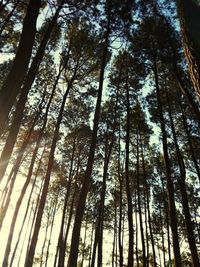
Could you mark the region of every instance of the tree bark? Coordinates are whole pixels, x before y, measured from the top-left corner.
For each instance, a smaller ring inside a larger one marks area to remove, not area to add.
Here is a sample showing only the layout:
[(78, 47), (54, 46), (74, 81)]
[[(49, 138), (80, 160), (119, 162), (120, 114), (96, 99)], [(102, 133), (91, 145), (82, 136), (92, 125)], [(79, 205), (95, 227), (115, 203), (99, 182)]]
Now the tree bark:
[[(180, 23), (182, 36), (182, 41), (186, 60), (188, 64), (188, 68), (190, 76), (192, 82), (197, 95), (200, 99), (200, 65), (199, 50), (199, 46), (195, 47), (194, 43), (194, 38), (190, 38), (193, 36), (191, 36), (187, 17), (192, 15), (192, 16), (196, 16), (196, 12), (198, 12), (198, 22), (200, 25), (199, 21), (200, 7), (199, 9), (198, 5), (189, 0), (177, 0), (177, 6)], [(192, 14), (188, 14), (193, 5), (196, 5), (195, 9)], [(192, 19), (191, 17), (189, 18)]]

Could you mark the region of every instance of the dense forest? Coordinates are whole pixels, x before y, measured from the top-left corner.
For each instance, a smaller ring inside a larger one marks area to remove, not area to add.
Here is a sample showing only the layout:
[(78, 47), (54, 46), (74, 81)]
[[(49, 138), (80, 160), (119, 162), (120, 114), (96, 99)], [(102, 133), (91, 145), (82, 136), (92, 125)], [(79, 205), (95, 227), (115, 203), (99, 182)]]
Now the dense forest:
[(0, 252), (0, 263), (2, 267), (65, 267), (152, 267), (200, 267), (200, 44), (200, 1), (194, 0), (11, 0), (0, 0)]

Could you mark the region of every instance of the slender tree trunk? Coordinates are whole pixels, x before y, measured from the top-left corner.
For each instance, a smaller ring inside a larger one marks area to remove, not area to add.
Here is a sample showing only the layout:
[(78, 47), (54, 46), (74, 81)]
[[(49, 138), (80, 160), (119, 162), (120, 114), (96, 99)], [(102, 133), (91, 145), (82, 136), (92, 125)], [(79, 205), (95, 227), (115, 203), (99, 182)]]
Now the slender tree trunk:
[(20, 91), (21, 85), (23, 81), (27, 71), (29, 62), (31, 57), (36, 31), (36, 24), (39, 12), (41, 5), (41, 0), (30, 0), (28, 6), (26, 15), (23, 22), (23, 26), (21, 36), (18, 47), (16, 55), (11, 69), (4, 83), (0, 92), (0, 136), (4, 130), (4, 127), (8, 117), (8, 115), (16, 99), (16, 98)]
[(55, 218), (57, 205), (58, 203), (58, 196), (57, 194), (56, 198), (52, 214), (52, 220), (50, 230), (49, 238), (47, 246), (47, 250), (45, 262), (45, 267), (49, 266), (48, 265), (49, 251), (52, 238), (53, 229)]
[(8, 257), (10, 252), (13, 236), (15, 227), (17, 220), (18, 214), (23, 200), (27, 189), (31, 179), (33, 171), (34, 165), (39, 147), (38, 143), (36, 143), (35, 149), (33, 153), (31, 162), (26, 180), (24, 184), (19, 197), (17, 201), (12, 219), (11, 226), (10, 226), (8, 239), (6, 247), (4, 259), (2, 267), (7, 267), (8, 263)]
[(3, 203), (2, 201), (1, 208), (1, 209), (0, 228), (1, 229), (3, 221), (5, 217), (9, 206), (12, 193), (16, 179), (21, 163), (25, 152), (30, 140), (32, 134), (36, 123), (37, 122), (40, 115), (42, 109), (42, 105), (44, 101), (44, 98), (43, 98), (39, 106), (38, 112), (37, 113), (33, 121), (30, 129), (20, 149), (19, 150), (15, 165), (13, 167), (8, 178), (8, 181), (11, 180), (8, 192), (4, 196)]
[(52, 207), (52, 201), (50, 204), (49, 210), (50, 209), (47, 214), (47, 220), (45, 229), (45, 233), (42, 247), (41, 252), (41, 258), (40, 267), (42, 267), (43, 264), (44, 252), (47, 240), (47, 237), (50, 224), (50, 221), (52, 209), (51, 205)]
[(146, 266), (149, 267), (149, 246), (150, 248), (149, 242), (149, 238), (148, 223), (148, 217), (146, 198), (145, 190), (143, 190), (144, 196), (145, 196), (144, 209), (145, 218), (144, 219), (145, 227), (145, 231), (146, 247), (145, 249), (146, 253)]
[(175, 266), (177, 267), (181, 267), (181, 260), (179, 242), (178, 234), (176, 210), (175, 206), (174, 191), (173, 183), (171, 175), (170, 161), (168, 151), (167, 136), (163, 114), (161, 98), (160, 94), (159, 81), (158, 82), (157, 64), (156, 52), (155, 48), (154, 41), (152, 40), (153, 55), (154, 65), (154, 69), (153, 69), (155, 77), (155, 82), (157, 99), (157, 103), (159, 115), (161, 129), (162, 135), (162, 140), (164, 157), (164, 161), (166, 174), (167, 184), (168, 200), (168, 204), (170, 219), (170, 223), (172, 231), (173, 245), (174, 254)]
[(179, 148), (178, 142), (175, 129), (173, 120), (172, 115), (171, 107), (168, 96), (167, 89), (166, 90), (166, 95), (168, 107), (170, 122), (174, 141), (175, 145), (179, 168), (180, 173), (180, 177), (178, 179), (178, 183), (179, 183), (182, 200), (183, 209), (185, 220), (189, 245), (190, 248), (193, 265), (194, 267), (200, 265), (195, 241), (195, 237), (193, 232), (192, 223), (189, 206), (185, 180), (186, 178), (186, 174), (185, 165), (181, 152)]
[(86, 220), (85, 230), (84, 237), (83, 248), (82, 255), (81, 266), (79, 267), (83, 267), (83, 265), (85, 257), (85, 253), (86, 239), (87, 235), (88, 221), (88, 215), (87, 213)]
[[(24, 247), (26, 238), (28, 234), (28, 229), (31, 222), (31, 220), (32, 210), (34, 205), (32, 202), (31, 207), (31, 209), (28, 220), (27, 219), (27, 224), (26, 226), (24, 238), (23, 237), (22, 243), (20, 247), (20, 252), (18, 257), (16, 258), (18, 258), (17, 267), (20, 267), (20, 264), (21, 260)], [(9, 265), (9, 267), (13, 266), (13, 263), (14, 259), (12, 255), (11, 261)]]
[(195, 154), (193, 146), (191, 139), (191, 135), (189, 130), (188, 127), (186, 115), (184, 111), (180, 96), (178, 93), (179, 104), (181, 109), (181, 110), (183, 122), (184, 128), (187, 136), (188, 142), (190, 149), (191, 157), (193, 161), (195, 169), (196, 169), (197, 175), (199, 179), (200, 182), (200, 170), (198, 162), (196, 157)]
[[(172, 261), (171, 256), (171, 247), (170, 232), (170, 222), (168, 209), (166, 201), (164, 199), (164, 206), (163, 213), (164, 213), (166, 217), (165, 218), (166, 224), (167, 236), (167, 240), (168, 256), (168, 260), (171, 264)], [(161, 177), (162, 191), (163, 195), (165, 195), (165, 190), (166, 192), (163, 179)]]
[(88, 262), (88, 267), (91, 267), (92, 254), (92, 250), (93, 238), (95, 228), (94, 217), (95, 212), (93, 212), (92, 228), (91, 232), (90, 245), (89, 260), (88, 259), (89, 264)]
[(151, 220), (150, 205), (150, 198), (148, 185), (147, 181), (147, 177), (145, 165), (144, 151), (142, 141), (141, 135), (140, 134), (141, 149), (142, 161), (142, 165), (144, 180), (146, 194), (147, 206), (148, 220), (150, 236), (152, 246), (153, 258), (153, 266), (156, 267), (157, 267), (156, 256), (155, 250), (155, 246), (153, 232)]
[(25, 225), (25, 223), (29, 209), (31, 205), (31, 200), (33, 192), (35, 188), (36, 181), (38, 176), (38, 174), (40, 170), (43, 157), (46, 147), (44, 147), (43, 151), (40, 158), (37, 168), (37, 169), (34, 180), (32, 186), (31, 191), (29, 195), (29, 199), (28, 199), (26, 207), (26, 211), (23, 218), (22, 223), (17, 240), (17, 242), (16, 242), (14, 250), (13, 250), (11, 259), (10, 263), (10, 267), (11, 267), (16, 253), (17, 249), (21, 236), (23, 230)]
[(93, 247), (92, 253), (91, 264), (91, 266), (89, 267), (94, 267), (95, 265), (96, 256), (96, 252), (98, 244), (98, 236), (100, 225), (100, 223), (98, 219), (96, 223), (94, 238)]
[(75, 136), (73, 143), (72, 155), (71, 160), (69, 175), (68, 180), (66, 193), (65, 198), (61, 223), (59, 239), (59, 245), (58, 243), (59, 253), (58, 266), (60, 267), (64, 266), (64, 262), (65, 246), (63, 238), (64, 238), (64, 229), (66, 214), (68, 202), (70, 192), (71, 188), (72, 179), (72, 175), (74, 160), (75, 151), (76, 147), (76, 138)]
[[(79, 151), (77, 166), (76, 171), (74, 185), (75, 186), (71, 201), (70, 206), (70, 208), (68, 214), (68, 219), (66, 228), (64, 237), (63, 238), (63, 251), (66, 251), (66, 248), (68, 236), (71, 224), (72, 219), (74, 214), (73, 213), (73, 212), (75, 208), (75, 203), (76, 205), (75, 199), (77, 195), (78, 187), (78, 177), (80, 165), (80, 159), (81, 151)], [(56, 266), (58, 254), (59, 248), (59, 242), (57, 248), (57, 249), (54, 262), (54, 267)], [(65, 262), (65, 253), (63, 253), (63, 258), (62, 262)]]
[(92, 171), (94, 160), (95, 149), (97, 140), (97, 134), (100, 114), (101, 102), (103, 87), (104, 72), (105, 70), (107, 54), (109, 41), (110, 27), (110, 20), (111, 12), (109, 11), (106, 33), (104, 46), (102, 58), (100, 76), (98, 94), (95, 112), (94, 118), (94, 122), (93, 131), (88, 161), (84, 177), (83, 183), (79, 197), (78, 202), (75, 218), (74, 227), (72, 233), (71, 245), (70, 249), (70, 253), (68, 261), (68, 267), (77, 266), (78, 251), (80, 232), (82, 220), (84, 214), (85, 206), (88, 190), (89, 190), (90, 182)]
[(165, 251), (165, 247), (164, 232), (163, 228), (164, 228), (162, 213), (162, 211), (160, 208), (160, 219), (161, 229), (161, 233), (162, 247), (163, 261), (164, 267), (166, 267), (166, 262)]
[(127, 108), (126, 123), (126, 150), (125, 169), (126, 187), (126, 191), (128, 207), (128, 220), (129, 236), (128, 255), (128, 262), (127, 266), (130, 267), (134, 266), (133, 265), (133, 238), (134, 234), (133, 227), (133, 214), (132, 209), (133, 211), (132, 204), (132, 197), (130, 184), (129, 169), (129, 153), (130, 133), (130, 102), (128, 81), (128, 77), (127, 76), (126, 87), (126, 99), (127, 103), (126, 110)]
[(114, 139), (116, 128), (117, 117), (118, 99), (118, 87), (117, 92), (117, 94), (115, 103), (114, 116), (113, 122), (113, 126), (110, 144), (108, 144), (108, 133), (106, 133), (105, 155), (104, 167), (103, 174), (103, 181), (101, 195), (101, 199), (100, 208), (99, 213), (100, 211), (99, 219), (100, 223), (98, 245), (98, 261), (97, 266), (100, 267), (102, 266), (102, 260), (103, 240), (103, 232), (104, 212), (105, 199), (106, 191), (106, 186), (108, 169), (111, 155), (114, 143)]
[(114, 200), (114, 221), (113, 236), (112, 253), (112, 267), (117, 267), (117, 224), (118, 226), (117, 217), (117, 211), (116, 194), (116, 181), (115, 183), (115, 190), (114, 197), (115, 195)]
[(44, 184), (44, 180), (42, 180), (40, 187), (39, 192), (36, 199), (36, 203), (35, 205), (34, 212), (31, 225), (29, 233), (28, 244), (27, 242), (26, 254), (27, 254), (29, 247), (29, 246), (31, 242), (31, 237), (34, 230), (34, 224), (36, 220), (36, 217), (38, 209), (41, 196), (42, 192), (42, 189)]
[(137, 140), (136, 149), (137, 157), (136, 155), (137, 160), (136, 167), (137, 172), (136, 175), (137, 195), (138, 209), (139, 214), (140, 232), (141, 236), (142, 250), (142, 258), (143, 266), (146, 267), (146, 252), (145, 247), (144, 232), (143, 225), (142, 214), (141, 201), (140, 197), (141, 193), (140, 187), (139, 176), (140, 175), (139, 170), (139, 130), (137, 130)]
[(121, 174), (121, 148), (120, 144), (121, 140), (121, 132), (120, 127), (119, 125), (118, 144), (118, 161), (117, 172), (119, 184), (119, 215), (118, 238), (119, 256), (119, 266), (122, 267), (123, 267), (123, 253), (122, 236), (122, 203), (122, 198), (123, 186)]
[(56, 125), (55, 129), (51, 146), (48, 164), (46, 174), (44, 179), (44, 183), (43, 187), (42, 194), (39, 205), (34, 229), (31, 241), (26, 257), (25, 267), (29, 267), (32, 266), (36, 247), (39, 232), (43, 213), (44, 208), (47, 196), (50, 179), (53, 165), (54, 161), (54, 154), (59, 134), (60, 124), (61, 123), (65, 104), (68, 94), (73, 82), (73, 78), (68, 85), (68, 87), (63, 98)]
[(139, 267), (139, 260), (138, 245), (138, 231), (139, 233), (138, 228), (138, 221), (137, 206), (137, 196), (135, 191), (135, 228), (136, 236), (135, 247), (136, 261), (137, 267)]

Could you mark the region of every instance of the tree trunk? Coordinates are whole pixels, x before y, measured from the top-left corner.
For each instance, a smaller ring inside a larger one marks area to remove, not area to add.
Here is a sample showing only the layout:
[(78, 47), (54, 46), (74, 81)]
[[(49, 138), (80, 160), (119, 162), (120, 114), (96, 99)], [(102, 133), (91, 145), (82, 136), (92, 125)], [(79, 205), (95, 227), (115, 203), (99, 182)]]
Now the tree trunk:
[(120, 126), (119, 126), (118, 149), (118, 164), (117, 168), (119, 184), (119, 218), (119, 224), (118, 229), (119, 227), (118, 234), (118, 238), (119, 256), (119, 266), (122, 267), (123, 267), (123, 253), (122, 236), (122, 198), (123, 186), (121, 174), (121, 166), (120, 168), (121, 162), (121, 148), (120, 146), (121, 138), (120, 134), (121, 136)]
[(110, 20), (111, 12), (109, 12), (106, 33), (104, 46), (102, 58), (100, 76), (98, 94), (95, 112), (94, 118), (94, 122), (92, 138), (90, 148), (89, 154), (88, 161), (84, 177), (83, 183), (79, 197), (78, 202), (75, 218), (74, 226), (72, 234), (72, 238), (71, 242), (70, 253), (68, 261), (68, 267), (77, 266), (78, 251), (80, 232), (82, 220), (84, 214), (85, 206), (88, 190), (89, 190), (90, 182), (92, 171), (94, 161), (94, 157), (97, 139), (97, 135), (100, 113), (101, 106), (101, 102), (103, 87), (103, 82), (106, 63), (108, 47), (109, 42), (110, 24)]
[(176, 149), (176, 153), (179, 167), (180, 176), (178, 179), (178, 183), (180, 187), (180, 189), (182, 200), (183, 209), (185, 220), (189, 245), (190, 248), (193, 265), (194, 267), (200, 265), (195, 241), (195, 237), (193, 232), (192, 223), (189, 207), (185, 180), (186, 178), (186, 174), (185, 165), (181, 152), (179, 148), (178, 142), (175, 129), (173, 120), (172, 115), (171, 107), (168, 96), (167, 89), (166, 90), (166, 97), (168, 106), (168, 110), (170, 121), (173, 137)]
[(181, 260), (179, 243), (177, 225), (177, 221), (175, 204), (174, 193), (174, 187), (171, 175), (170, 161), (168, 151), (167, 135), (165, 127), (165, 123), (164, 121), (162, 105), (160, 93), (159, 82), (158, 80), (157, 65), (156, 51), (155, 48), (154, 41), (152, 40), (154, 67), (153, 69), (155, 77), (155, 82), (157, 99), (157, 103), (159, 115), (161, 129), (162, 135), (162, 142), (163, 146), (164, 160), (166, 175), (167, 181), (168, 203), (169, 213), (170, 217), (170, 221), (172, 233), (173, 243), (174, 256), (175, 264), (176, 267), (181, 267)]
[(127, 100), (126, 107), (127, 111), (126, 120), (126, 149), (125, 168), (126, 188), (127, 201), (128, 205), (128, 220), (129, 236), (128, 255), (128, 262), (127, 266), (130, 267), (134, 266), (133, 265), (133, 238), (134, 234), (133, 225), (133, 218), (132, 197), (130, 184), (129, 169), (129, 153), (130, 133), (130, 105), (129, 92), (128, 79), (128, 75), (127, 73), (126, 90), (126, 102)]
[(39, 106), (38, 112), (37, 113), (31, 125), (30, 129), (25, 138), (24, 142), (23, 142), (21, 147), (19, 150), (15, 165), (13, 167), (8, 178), (8, 181), (11, 180), (8, 192), (4, 196), (3, 200), (1, 204), (1, 212), (0, 225), (0, 229), (1, 229), (3, 221), (6, 215), (10, 202), (10, 200), (14, 186), (19, 169), (25, 152), (28, 145), (36, 123), (37, 122), (40, 115), (42, 109), (42, 105), (44, 100), (44, 98), (43, 98)]
[[(22, 244), (20, 248), (20, 252), (17, 258), (18, 258), (17, 267), (18, 267), (22, 266), (20, 264), (21, 260), (24, 247), (26, 238), (28, 234), (28, 229), (31, 222), (31, 218), (32, 220), (31, 216), (34, 204), (32, 202), (31, 207), (31, 209), (28, 220), (27, 221), (26, 229), (25, 230), (25, 234), (23, 239)], [(12, 267), (13, 265), (14, 258), (12, 254), (12, 256), (11, 261), (9, 265), (9, 267)]]
[(142, 165), (144, 180), (146, 194), (147, 206), (147, 212), (149, 228), (151, 242), (152, 246), (153, 258), (153, 266), (156, 267), (157, 267), (156, 256), (155, 250), (155, 246), (153, 232), (151, 220), (150, 205), (150, 201), (149, 190), (147, 181), (147, 177), (145, 165), (144, 151), (142, 141), (141, 134), (140, 137), (141, 148), (142, 160)]
[(32, 186), (31, 191), (29, 195), (29, 199), (28, 199), (26, 207), (26, 211), (23, 218), (22, 223), (17, 240), (16, 245), (15, 243), (15, 247), (12, 253), (11, 262), (10, 260), (10, 265), (11, 267), (16, 253), (16, 252), (21, 236), (22, 232), (24, 228), (25, 223), (29, 209), (31, 205), (31, 200), (33, 192), (35, 188), (35, 186), (39, 171), (40, 171), (40, 169), (43, 157), (43, 156), (46, 148), (45, 146), (42, 153), (38, 164), (37, 169), (34, 180)]
[(20, 91), (21, 85), (22, 84), (27, 71), (29, 62), (31, 57), (36, 31), (36, 24), (39, 12), (41, 5), (41, 0), (30, 0), (28, 6), (26, 15), (23, 22), (23, 26), (21, 36), (18, 47), (16, 55), (11, 69), (4, 83), (0, 92), (0, 136), (4, 130), (4, 127), (8, 117), (10, 111), (15, 102), (16, 98)]
[(138, 221), (137, 206), (137, 196), (135, 191), (135, 231), (136, 235), (135, 233), (136, 237), (135, 246), (136, 262), (136, 266), (139, 267), (139, 260), (138, 245), (138, 231), (139, 233), (138, 226)]
[(91, 267), (92, 254), (92, 250), (93, 236), (95, 227), (93, 226), (95, 226), (94, 221), (94, 213), (96, 212), (93, 211), (92, 227), (91, 231), (90, 242), (90, 250), (89, 254), (88, 267)]
[(137, 130), (137, 135), (136, 152), (136, 156), (137, 160), (136, 165), (136, 172), (137, 170), (136, 177), (137, 194), (138, 210), (139, 214), (140, 232), (141, 236), (142, 250), (142, 262), (144, 267), (146, 267), (146, 252), (145, 247), (144, 232), (143, 225), (142, 214), (141, 201), (140, 197), (141, 193), (140, 189), (139, 174), (140, 176), (139, 169), (139, 130)]
[[(175, 77), (178, 83), (180, 89), (185, 96), (188, 102), (191, 109), (195, 115), (196, 118), (200, 128), (200, 113), (199, 108), (195, 101), (194, 100), (192, 95), (184, 84), (184, 83), (182, 80), (180, 71), (178, 65), (177, 54), (176, 49), (174, 46), (173, 41), (171, 35), (171, 27), (165, 16), (161, 15), (157, 10), (157, 15), (162, 18), (165, 22), (166, 26), (168, 30), (168, 39), (170, 46), (172, 50), (172, 65)], [(178, 1), (180, 0), (176, 0)]]
[(8, 257), (10, 252), (13, 236), (15, 227), (17, 220), (18, 214), (23, 200), (27, 189), (31, 179), (33, 171), (34, 165), (39, 147), (39, 145), (37, 141), (32, 157), (32, 158), (27, 177), (22, 189), (19, 197), (17, 201), (12, 219), (11, 225), (9, 230), (9, 234), (4, 258), (3, 265), (2, 267), (7, 267), (8, 263)]
[(50, 223), (51, 214), (52, 210), (52, 201), (50, 204), (49, 210), (50, 209), (47, 214), (47, 220), (45, 229), (45, 233), (43, 243), (41, 250), (41, 256), (40, 256), (41, 258), (40, 267), (42, 267), (43, 263), (44, 252), (46, 244), (48, 231)]
[(193, 159), (194, 166), (196, 170), (198, 178), (199, 178), (199, 183), (200, 181), (200, 170), (197, 159), (195, 155), (194, 148), (193, 150), (193, 145), (191, 140), (191, 136), (188, 126), (186, 115), (184, 110), (183, 107), (179, 93), (178, 95), (179, 103), (181, 110), (183, 122), (184, 127), (187, 137), (190, 150), (192, 161)]
[[(198, 97), (200, 98), (200, 68), (199, 47), (195, 47), (194, 43), (196, 43), (190, 32), (191, 30), (189, 27), (188, 19), (198, 19), (198, 24), (199, 22), (199, 17), (200, 11), (198, 5), (188, 0), (177, 0), (177, 6), (180, 23), (182, 36), (182, 41), (185, 55), (188, 66), (190, 77)], [(191, 13), (191, 9), (193, 5), (196, 5), (195, 10)], [(198, 18), (191, 18), (191, 14), (192, 16), (196, 16), (198, 15)], [(197, 15), (196, 13), (197, 11), (198, 13)]]
[(54, 161), (54, 154), (59, 134), (60, 124), (61, 123), (64, 109), (66, 100), (73, 81), (71, 80), (66, 91), (62, 101), (61, 107), (59, 113), (58, 119), (57, 120), (55, 129), (51, 146), (48, 164), (46, 174), (44, 179), (44, 183), (43, 187), (42, 194), (39, 205), (34, 229), (31, 241), (26, 257), (25, 267), (29, 267), (32, 266), (36, 247), (39, 232), (44, 208), (47, 196), (50, 179), (53, 165)]
[(75, 136), (73, 143), (72, 155), (71, 159), (69, 175), (67, 184), (67, 188), (65, 198), (61, 223), (60, 230), (58, 246), (59, 250), (58, 249), (59, 253), (58, 266), (60, 267), (64, 266), (64, 262), (65, 256), (64, 258), (65, 250), (65, 246), (63, 238), (64, 238), (64, 227), (66, 215), (67, 208), (69, 196), (71, 188), (72, 178), (72, 174), (74, 161), (74, 157), (76, 146), (76, 138)]
[(86, 221), (85, 230), (84, 237), (83, 248), (82, 255), (81, 266), (79, 267), (83, 267), (83, 265), (85, 257), (85, 251), (86, 241), (87, 233), (88, 219), (88, 214), (86, 217)]
[[(80, 150), (79, 152), (77, 166), (76, 171), (74, 185), (75, 186), (71, 201), (70, 205), (70, 209), (68, 213), (68, 219), (65, 234), (63, 244), (63, 251), (66, 251), (67, 240), (70, 228), (71, 223), (73, 216), (73, 212), (75, 208), (75, 203), (76, 205), (75, 199), (77, 195), (78, 187), (78, 177), (80, 165)], [(59, 246), (59, 242), (57, 248), (57, 249), (54, 262), (54, 267), (56, 266), (58, 254)], [(62, 262), (65, 262), (65, 253), (63, 253), (63, 257)], [(58, 267), (60, 267), (59, 265)]]
[(45, 267), (49, 266), (48, 265), (49, 250), (52, 238), (52, 235), (54, 223), (56, 212), (56, 210), (58, 202), (58, 196), (57, 194), (56, 199), (54, 204), (54, 208), (52, 214), (52, 220), (50, 230), (49, 238), (47, 246), (47, 250), (45, 262)]

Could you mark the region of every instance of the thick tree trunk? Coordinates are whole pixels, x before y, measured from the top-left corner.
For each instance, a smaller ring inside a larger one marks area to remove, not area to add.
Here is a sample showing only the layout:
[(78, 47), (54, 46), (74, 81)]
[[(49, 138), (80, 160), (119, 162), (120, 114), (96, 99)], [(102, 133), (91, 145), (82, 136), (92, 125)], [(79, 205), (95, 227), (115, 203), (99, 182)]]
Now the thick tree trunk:
[(21, 88), (21, 84), (22, 84), (27, 71), (29, 62), (31, 57), (36, 31), (36, 24), (39, 12), (41, 5), (41, 0), (30, 0), (28, 6), (26, 15), (23, 22), (23, 26), (21, 36), (18, 47), (16, 55), (11, 69), (4, 83), (0, 92), (0, 136), (4, 130), (4, 127), (8, 117), (8, 115), (15, 101), (17, 96), (19, 93)]
[[(194, 34), (191, 32), (193, 29), (189, 27), (189, 19), (191, 23), (192, 24), (193, 19), (195, 21), (195, 25), (192, 25), (191, 26), (199, 27), (200, 23), (199, 14), (200, 16), (200, 10), (199, 6), (194, 2), (196, 1), (186, 0), (177, 0), (177, 6), (180, 23), (182, 36), (182, 41), (185, 55), (188, 65), (189, 72), (193, 85), (198, 97), (200, 98), (200, 65), (199, 46), (199, 44), (197, 48), (195, 45), (199, 40), (196, 42), (195, 40), (197, 32), (194, 32)], [(195, 17), (190, 17), (193, 16)]]

